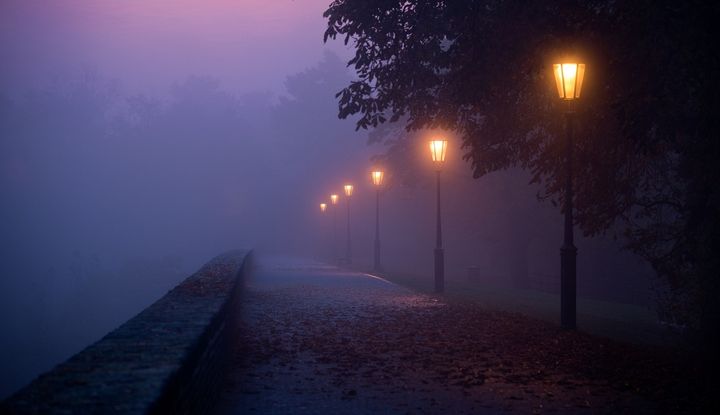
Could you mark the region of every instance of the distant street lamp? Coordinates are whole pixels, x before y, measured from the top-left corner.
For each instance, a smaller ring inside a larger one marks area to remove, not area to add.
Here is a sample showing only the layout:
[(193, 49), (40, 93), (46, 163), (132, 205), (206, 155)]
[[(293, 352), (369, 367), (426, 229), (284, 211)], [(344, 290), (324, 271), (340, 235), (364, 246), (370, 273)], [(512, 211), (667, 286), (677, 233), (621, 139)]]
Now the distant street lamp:
[(441, 212), (440, 181), (440, 177), (441, 169), (445, 159), (448, 141), (441, 138), (437, 138), (429, 142), (432, 160), (436, 166), (437, 180), (437, 207), (436, 230), (436, 246), (434, 250), (435, 291), (437, 293), (444, 293), (444, 251), (442, 247)]
[(376, 187), (376, 227), (374, 249), (374, 266), (373, 268), (376, 273), (382, 271), (380, 259), (380, 222), (380, 189), (383, 183), (384, 175), (384, 171), (380, 170), (376, 170), (371, 173), (372, 182)]
[(346, 196), (347, 216), (347, 233), (346, 256), (346, 262), (348, 265), (351, 264), (351, 238), (350, 215), (350, 199), (352, 195), (353, 191), (353, 186), (350, 184), (344, 184), (344, 191)]
[(573, 224), (573, 174), (572, 170), (573, 148), (573, 129), (574, 103), (580, 96), (585, 73), (585, 64), (579, 63), (562, 63), (552, 65), (559, 97), (565, 103), (566, 127), (565, 165), (566, 173), (564, 216), (564, 240), (561, 250), (561, 327), (572, 330), (576, 329), (576, 265), (577, 249), (574, 245)]
[(339, 261), (337, 251), (337, 210), (338, 196), (339, 195), (335, 194), (330, 195), (333, 214), (333, 260), (337, 262)]

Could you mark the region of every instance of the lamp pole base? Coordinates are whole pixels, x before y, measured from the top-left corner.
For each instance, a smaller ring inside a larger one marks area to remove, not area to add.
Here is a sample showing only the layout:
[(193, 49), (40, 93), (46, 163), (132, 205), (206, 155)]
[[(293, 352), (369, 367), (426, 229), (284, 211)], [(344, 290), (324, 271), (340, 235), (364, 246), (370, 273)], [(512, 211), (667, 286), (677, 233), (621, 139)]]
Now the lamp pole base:
[(573, 245), (564, 245), (561, 249), (561, 324), (562, 329), (576, 330), (576, 266), (577, 248)]

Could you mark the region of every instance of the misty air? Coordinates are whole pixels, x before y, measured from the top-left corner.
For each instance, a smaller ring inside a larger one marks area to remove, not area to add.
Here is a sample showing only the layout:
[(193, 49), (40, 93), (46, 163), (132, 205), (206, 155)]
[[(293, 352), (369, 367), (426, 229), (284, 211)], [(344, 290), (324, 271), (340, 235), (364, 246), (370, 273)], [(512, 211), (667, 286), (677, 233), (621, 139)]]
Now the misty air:
[(2, 0), (0, 10), (0, 414), (598, 414), (715, 413), (720, 341), (720, 235), (719, 56), (709, 47), (718, 34), (719, 6), (706, 2), (541, 1), (197, 0), (60, 1)]

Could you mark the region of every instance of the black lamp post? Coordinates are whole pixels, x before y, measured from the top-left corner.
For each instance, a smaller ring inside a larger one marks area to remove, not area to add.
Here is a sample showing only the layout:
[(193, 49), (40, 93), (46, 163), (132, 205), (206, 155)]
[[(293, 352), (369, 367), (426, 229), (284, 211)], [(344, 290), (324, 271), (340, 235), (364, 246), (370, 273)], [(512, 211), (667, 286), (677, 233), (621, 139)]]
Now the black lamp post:
[(376, 227), (375, 231), (374, 254), (374, 266), (373, 268), (375, 272), (381, 272), (382, 270), (380, 258), (380, 188), (382, 185), (384, 177), (384, 171), (380, 170), (376, 170), (370, 173), (373, 183), (376, 187)]
[[(320, 210), (323, 216), (327, 215), (326, 214), (327, 208), (327, 204), (325, 203), (320, 203)], [(327, 237), (327, 229), (325, 225), (322, 227), (325, 228), (323, 233), (325, 234), (325, 238), (322, 239), (328, 238)], [(323, 220), (323, 224), (325, 223)]]
[(573, 132), (574, 102), (580, 97), (585, 71), (585, 64), (575, 63), (562, 63), (553, 65), (557, 89), (560, 99), (565, 101), (566, 131), (567, 136), (565, 146), (565, 162), (566, 178), (564, 204), (564, 240), (561, 249), (561, 328), (573, 330), (576, 328), (576, 265), (577, 249), (574, 245), (573, 224), (573, 170), (572, 166), (573, 152)]
[(353, 193), (353, 186), (350, 184), (344, 184), (344, 191), (346, 196), (347, 216), (347, 232), (346, 255), (346, 264), (349, 265), (351, 264), (351, 238), (350, 215), (350, 199)]
[(444, 293), (444, 251), (442, 245), (441, 210), (440, 185), (440, 176), (442, 164), (444, 163), (445, 159), (448, 141), (441, 138), (436, 138), (430, 142), (431, 157), (436, 167), (437, 181), (437, 190), (436, 199), (437, 205), (436, 228), (436, 246), (434, 250), (434, 261), (435, 293)]
[(333, 261), (339, 262), (337, 250), (337, 211), (338, 195), (333, 193), (330, 197), (333, 213), (333, 241), (332, 239), (333, 247)]

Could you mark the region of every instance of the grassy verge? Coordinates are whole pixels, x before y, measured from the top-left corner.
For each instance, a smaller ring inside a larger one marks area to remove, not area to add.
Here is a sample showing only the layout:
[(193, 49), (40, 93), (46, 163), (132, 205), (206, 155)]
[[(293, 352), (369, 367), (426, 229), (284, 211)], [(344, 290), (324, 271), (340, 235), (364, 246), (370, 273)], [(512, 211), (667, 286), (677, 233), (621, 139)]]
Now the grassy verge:
[[(631, 304), (625, 304), (578, 297), (578, 326), (580, 330), (596, 335), (639, 344), (666, 345), (675, 345), (679, 340), (678, 334), (659, 324), (656, 313), (647, 307)], [(446, 280), (446, 291), (442, 298), (451, 303), (464, 303), (471, 302), (490, 309), (514, 312), (559, 324), (560, 298), (557, 294), (525, 289), (515, 289), (503, 286), (491, 285), (454, 278)], [(387, 272), (381, 276), (390, 281), (419, 292), (433, 294), (433, 282), (432, 277), (413, 275), (400, 272)]]

